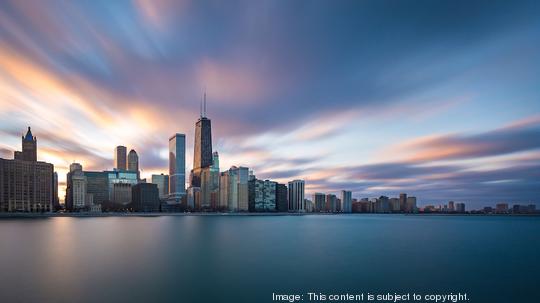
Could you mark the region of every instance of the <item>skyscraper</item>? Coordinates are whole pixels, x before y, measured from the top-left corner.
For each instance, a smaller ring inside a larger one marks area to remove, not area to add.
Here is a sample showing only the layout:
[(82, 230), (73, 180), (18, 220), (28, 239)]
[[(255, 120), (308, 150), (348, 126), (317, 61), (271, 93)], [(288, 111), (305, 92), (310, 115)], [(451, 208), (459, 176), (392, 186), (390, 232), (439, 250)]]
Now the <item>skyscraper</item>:
[(48, 163), (37, 161), (37, 139), (32, 134), (29, 127), (25, 136), (22, 136), (22, 151), (15, 151), (14, 155), (14, 159), (0, 159), (0, 211), (17, 212), (15, 211), (36, 212), (51, 211), (53, 207), (53, 194), (54, 190), (53, 186), (54, 182), (53, 180), (54, 166)]
[(129, 153), (127, 158), (128, 170), (130, 171), (139, 173), (139, 159), (137, 154), (135, 150), (131, 149)]
[(403, 212), (407, 211), (406, 210), (407, 198), (407, 194), (405, 193), (400, 193), (399, 197), (400, 205), (400, 210)]
[(86, 200), (87, 188), (86, 190), (87, 185), (86, 178), (82, 170), (82, 165), (78, 163), (71, 163), (70, 166), (70, 170), (67, 175), (66, 201), (65, 201), (67, 210), (73, 211), (82, 209), (86, 204), (85, 198)]
[(185, 185), (185, 135), (177, 133), (169, 138), (169, 194), (172, 199), (179, 203), (181, 198), (185, 196), (186, 192)]
[(127, 167), (126, 168), (127, 161), (126, 156), (127, 150), (125, 146), (118, 146), (115, 148), (114, 157), (114, 166), (117, 170), (121, 170), (125, 171)]
[(195, 132), (193, 167), (191, 175), (191, 186), (200, 187), (201, 177), (201, 169), (206, 168), (211, 166), (213, 162), (212, 151), (211, 122), (211, 120), (206, 117), (206, 93), (204, 93), (203, 105), (202, 103), (200, 117), (196, 123)]
[(351, 213), (352, 211), (352, 192), (350, 191), (342, 190), (341, 193), (341, 199), (342, 207), (341, 211), (345, 213)]
[(289, 206), (289, 211), (304, 212), (305, 208), (304, 208), (305, 180), (293, 180), (288, 183), (288, 187), (289, 199), (288, 198)]
[(321, 193), (315, 193), (313, 195), (314, 211), (319, 212), (325, 211), (325, 194)]
[(169, 176), (164, 174), (156, 175), (155, 174), (151, 176), (151, 183), (156, 184), (158, 188), (159, 196), (160, 199), (166, 199), (169, 193)]

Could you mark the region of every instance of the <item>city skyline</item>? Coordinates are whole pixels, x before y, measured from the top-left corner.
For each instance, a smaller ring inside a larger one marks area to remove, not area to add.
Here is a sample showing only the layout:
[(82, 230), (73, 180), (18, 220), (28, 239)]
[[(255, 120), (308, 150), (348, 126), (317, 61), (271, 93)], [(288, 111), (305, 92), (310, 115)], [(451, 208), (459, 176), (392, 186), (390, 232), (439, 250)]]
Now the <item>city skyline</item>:
[[(194, 127), (204, 86), (208, 92), (208, 112), (213, 121), (213, 150), (219, 152), (222, 171), (234, 165), (252, 168), (259, 178), (286, 182), (297, 179), (305, 180), (306, 198), (317, 192), (338, 194), (342, 190), (351, 190), (354, 197), (396, 196), (403, 191), (417, 196), (420, 204), (463, 200), (473, 208), (499, 202), (518, 203), (540, 203), (540, 105), (537, 85), (540, 81), (540, 19), (526, 2), (513, 6), (455, 3), (453, 7), (417, 8), (414, 23), (406, 13), (384, 14), (375, 3), (332, 5), (340, 20), (324, 15), (324, 5), (310, 7), (305, 21), (295, 19), (294, 13), (302, 9), (301, 4), (289, 4), (287, 12), (268, 3), (207, 4), (160, 1), (137, 1), (126, 3), (69, 4), (62, 11), (62, 18), (55, 18), (54, 5), (35, 9), (22, 2), (3, 2), (0, 11), (0, 157), (9, 158), (20, 146), (20, 135), (30, 125), (39, 140), (38, 159), (54, 164), (61, 186), (59, 194), (62, 199), (70, 163), (79, 162), (88, 170), (111, 170), (115, 146), (128, 146), (138, 152), (141, 178), (168, 172), (168, 137), (177, 132), (186, 134), (186, 177), (192, 168)], [(377, 30), (392, 36), (391, 41), (369, 29), (380, 24)], [(210, 30), (210, 21), (225, 23), (222, 28)], [(355, 14), (346, 14), (349, 5), (359, 6)], [(370, 19), (358, 11), (372, 12), (378, 18)], [(520, 20), (511, 17), (512, 12), (522, 14)], [(395, 12), (403, 4), (392, 3)], [(452, 19), (452, 13), (460, 13), (461, 18)], [(225, 16), (238, 16), (237, 22)], [(42, 11), (41, 19), (32, 15)], [(273, 21), (283, 20), (283, 27)]]

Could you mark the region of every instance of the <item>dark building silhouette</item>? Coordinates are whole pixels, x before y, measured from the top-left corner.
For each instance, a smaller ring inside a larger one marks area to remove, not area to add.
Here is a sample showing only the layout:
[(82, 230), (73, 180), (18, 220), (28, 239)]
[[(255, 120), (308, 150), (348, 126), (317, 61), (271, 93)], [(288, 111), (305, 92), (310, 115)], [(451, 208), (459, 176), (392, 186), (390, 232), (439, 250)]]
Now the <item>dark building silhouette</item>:
[(407, 210), (407, 194), (405, 193), (400, 193), (399, 198), (400, 209), (403, 213), (404, 212)]
[(54, 197), (54, 168), (53, 164), (37, 161), (37, 139), (33, 136), (29, 127), (25, 136), (22, 136), (22, 151), (16, 151), (14, 154), (14, 159), (0, 159), (0, 211), (7, 212), (47, 212), (53, 210)]
[(108, 172), (87, 171), (83, 171), (84, 175), (86, 178), (87, 183), (86, 188), (87, 193), (93, 195), (93, 204), (101, 204), (106, 201), (110, 200), (109, 197), (109, 185)]
[(118, 170), (123, 171), (127, 170), (127, 155), (126, 157), (127, 152), (127, 148), (124, 146), (118, 146), (115, 148), (114, 157), (114, 167)]
[(156, 212), (160, 210), (159, 190), (156, 184), (150, 183), (140, 183), (135, 185), (131, 187), (132, 193), (132, 199), (131, 206), (134, 211), (141, 212)]
[(278, 212), (287, 212), (288, 210), (288, 200), (287, 185), (278, 183), (276, 186), (276, 208)]
[(204, 95), (203, 103), (201, 106), (201, 113), (200, 117), (196, 123), (194, 149), (194, 156), (193, 169), (191, 175), (191, 181), (190, 183), (192, 187), (201, 187), (201, 172), (203, 168), (207, 168), (211, 166), (213, 162), (212, 153), (211, 121), (211, 120), (206, 117), (206, 92)]

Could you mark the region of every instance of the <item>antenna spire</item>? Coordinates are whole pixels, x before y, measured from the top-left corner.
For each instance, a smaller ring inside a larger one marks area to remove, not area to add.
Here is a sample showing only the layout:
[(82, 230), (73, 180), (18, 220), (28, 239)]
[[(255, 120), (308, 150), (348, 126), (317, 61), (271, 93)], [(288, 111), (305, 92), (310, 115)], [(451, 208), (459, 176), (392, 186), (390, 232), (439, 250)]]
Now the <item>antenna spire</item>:
[(205, 118), (206, 116), (206, 87), (204, 91), (203, 104), (204, 109), (203, 112)]

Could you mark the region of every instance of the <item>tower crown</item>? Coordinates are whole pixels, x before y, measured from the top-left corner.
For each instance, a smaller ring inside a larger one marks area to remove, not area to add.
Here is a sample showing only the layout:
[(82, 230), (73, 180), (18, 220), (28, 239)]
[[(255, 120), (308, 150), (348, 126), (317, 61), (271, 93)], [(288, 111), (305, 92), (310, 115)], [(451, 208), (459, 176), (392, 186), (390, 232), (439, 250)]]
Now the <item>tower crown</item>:
[(31, 129), (29, 126), (27, 132), (25, 136), (23, 136), (23, 140), (26, 141), (33, 141), (34, 139), (33, 135), (32, 134)]

